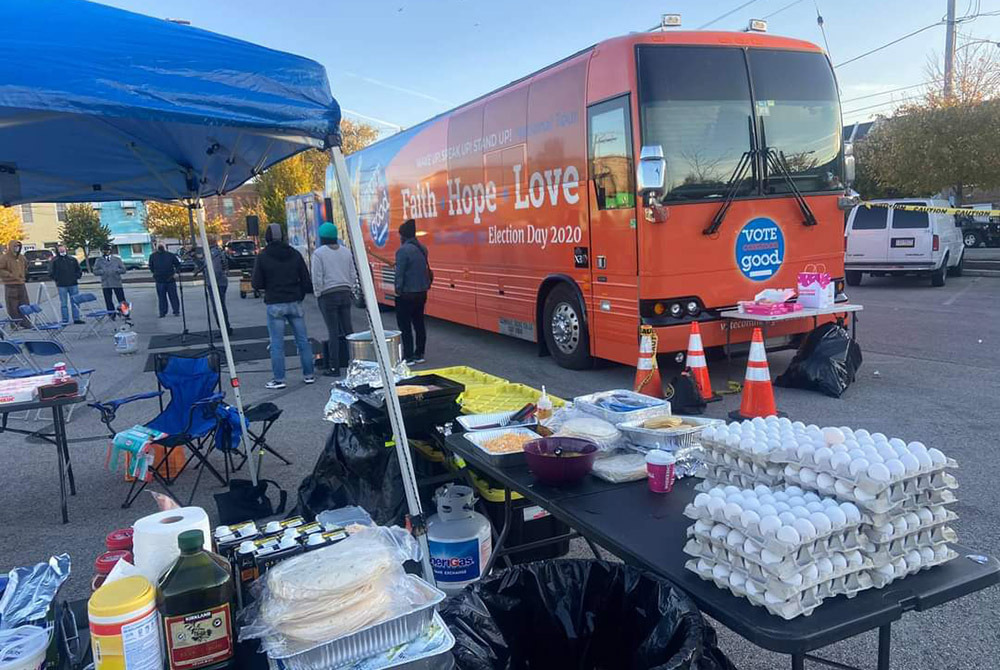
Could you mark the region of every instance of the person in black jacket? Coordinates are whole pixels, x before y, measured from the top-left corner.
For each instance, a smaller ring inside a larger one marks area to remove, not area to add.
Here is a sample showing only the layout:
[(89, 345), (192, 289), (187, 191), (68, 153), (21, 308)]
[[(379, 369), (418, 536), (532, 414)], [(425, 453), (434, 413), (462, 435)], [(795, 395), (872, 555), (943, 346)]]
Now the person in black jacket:
[(62, 325), (69, 325), (70, 304), (72, 306), (73, 324), (85, 324), (81, 318), (78, 305), (71, 299), (79, 294), (78, 281), (82, 275), (82, 270), (78, 261), (75, 257), (68, 255), (67, 247), (60, 243), (57, 247), (57, 253), (51, 260), (49, 266), (49, 274), (58, 290), (61, 306)]
[(168, 308), (168, 300), (174, 316), (180, 316), (180, 310), (176, 281), (176, 274), (179, 270), (180, 262), (176, 254), (167, 251), (164, 245), (160, 244), (155, 252), (150, 255), (148, 264), (154, 279), (158, 301), (159, 318), (165, 318)]
[(312, 292), (312, 284), (307, 266), (300, 253), (283, 240), (283, 233), (280, 224), (270, 224), (265, 233), (266, 247), (257, 257), (252, 275), (251, 284), (254, 289), (263, 291), (267, 314), (267, 323), (270, 339), (270, 354), (273, 377), (265, 386), (269, 389), (285, 389), (284, 332), (286, 322), (291, 326), (302, 366), (303, 380), (307, 385), (315, 382), (313, 352), (308, 340), (302, 302), (306, 294)]
[(428, 250), (416, 238), (416, 223), (414, 219), (408, 219), (399, 228), (401, 244), (396, 253), (395, 260), (396, 317), (401, 336), (404, 359), (411, 365), (425, 362), (426, 331), (424, 313), (427, 297), (433, 278), (433, 274), (429, 266)]

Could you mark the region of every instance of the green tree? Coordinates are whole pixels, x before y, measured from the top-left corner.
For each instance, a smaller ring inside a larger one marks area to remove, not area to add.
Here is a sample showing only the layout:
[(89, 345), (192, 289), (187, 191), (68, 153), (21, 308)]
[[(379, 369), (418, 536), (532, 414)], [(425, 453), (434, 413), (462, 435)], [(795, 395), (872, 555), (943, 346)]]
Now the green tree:
[(155, 201), (147, 201), (146, 206), (147, 215), (146, 222), (147, 229), (155, 238), (169, 238), (183, 241), (190, 240), (189, 214), (186, 206), (178, 203), (167, 203)]
[(23, 236), (22, 221), (18, 210), (14, 207), (4, 207), (0, 206), (0, 246), (6, 245), (6, 243), (12, 240), (21, 240)]
[(83, 249), (86, 258), (89, 258), (91, 249), (98, 249), (110, 243), (111, 235), (110, 228), (101, 223), (99, 213), (89, 203), (74, 203), (67, 206), (65, 216), (65, 222), (59, 232), (61, 242), (70, 250)]

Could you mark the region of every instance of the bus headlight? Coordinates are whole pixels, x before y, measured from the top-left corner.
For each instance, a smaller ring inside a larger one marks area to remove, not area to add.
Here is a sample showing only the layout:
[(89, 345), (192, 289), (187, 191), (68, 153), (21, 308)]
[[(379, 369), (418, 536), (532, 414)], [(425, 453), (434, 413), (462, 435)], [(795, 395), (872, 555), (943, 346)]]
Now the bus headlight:
[(700, 311), (700, 306), (698, 302), (692, 300), (686, 303), (686, 309), (687, 313), (691, 316), (696, 316)]
[(684, 311), (684, 306), (680, 303), (672, 303), (670, 306), (670, 315), (675, 318), (679, 318), (683, 315)]

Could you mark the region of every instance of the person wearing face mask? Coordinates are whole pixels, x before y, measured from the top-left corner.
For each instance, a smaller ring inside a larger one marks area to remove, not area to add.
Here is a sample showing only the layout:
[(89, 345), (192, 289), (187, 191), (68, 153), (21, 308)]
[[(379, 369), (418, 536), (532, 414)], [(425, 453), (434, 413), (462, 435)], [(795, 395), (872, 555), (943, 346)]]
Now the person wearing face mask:
[(28, 294), (25, 285), (27, 274), (27, 262), (22, 253), (22, 243), (17, 240), (12, 240), (7, 243), (7, 251), (0, 256), (0, 283), (4, 284), (5, 301), (9, 319), (16, 321), (19, 326), (25, 328), (30, 328), (32, 324), (20, 313), (20, 306), (29, 304)]
[(57, 253), (49, 263), (49, 275), (54, 282), (58, 290), (61, 306), (62, 325), (69, 325), (69, 313), (72, 306), (73, 324), (83, 324), (84, 322), (81, 318), (78, 305), (71, 299), (79, 294), (78, 281), (83, 274), (79, 263), (75, 257), (69, 255), (66, 245), (58, 244)]
[(102, 247), (102, 256), (97, 259), (93, 266), (93, 274), (101, 279), (102, 289), (107, 311), (117, 313), (116, 307), (113, 300), (113, 296), (117, 299), (119, 304), (124, 303), (125, 299), (122, 278), (126, 271), (123, 261), (117, 256), (112, 254), (112, 248), (109, 244)]

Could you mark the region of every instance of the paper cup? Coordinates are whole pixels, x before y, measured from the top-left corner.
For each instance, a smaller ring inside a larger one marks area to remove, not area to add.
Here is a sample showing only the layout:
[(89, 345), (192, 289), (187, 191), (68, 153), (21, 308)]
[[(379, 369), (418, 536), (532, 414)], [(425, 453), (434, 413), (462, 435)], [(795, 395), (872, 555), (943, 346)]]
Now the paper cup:
[(646, 455), (647, 480), (650, 491), (657, 493), (669, 493), (672, 489), (674, 478), (674, 470), (675, 458), (670, 452), (652, 448)]

